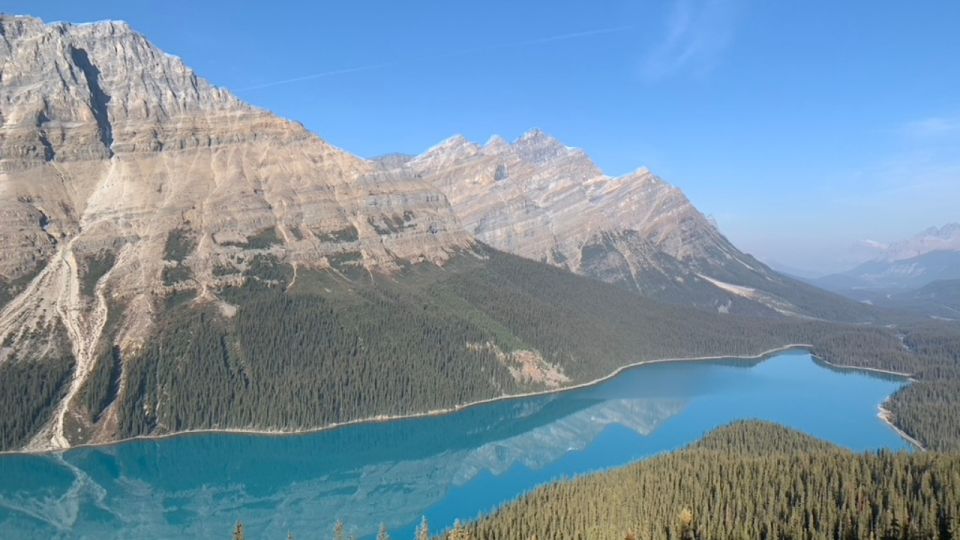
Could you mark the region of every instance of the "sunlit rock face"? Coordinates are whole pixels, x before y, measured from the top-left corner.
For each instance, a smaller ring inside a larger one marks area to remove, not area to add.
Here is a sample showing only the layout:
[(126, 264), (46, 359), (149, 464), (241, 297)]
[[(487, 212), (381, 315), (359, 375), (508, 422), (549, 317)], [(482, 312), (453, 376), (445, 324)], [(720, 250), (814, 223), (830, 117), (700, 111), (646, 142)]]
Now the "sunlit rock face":
[(599, 241), (604, 233), (629, 230), (636, 231), (652, 251), (659, 251), (679, 260), (713, 256), (721, 243), (720, 235), (677, 189), (667, 184), (644, 168), (621, 178), (606, 177), (583, 151), (565, 146), (545, 133), (536, 130), (527, 133), (511, 145), (497, 136), (481, 147), (461, 137), (449, 139), (408, 163), (418, 174), (444, 191), (467, 229), (480, 239), (498, 248), (531, 258), (580, 269), (590, 255), (584, 253), (584, 246)]
[(643, 169), (622, 178), (605, 177), (586, 155), (534, 130), (512, 144), (496, 138), (482, 147), (456, 137), (415, 158), (397, 155), (371, 162), (332, 147), (301, 126), (245, 104), (225, 90), (210, 85), (177, 58), (163, 53), (124, 23), (49, 24), (27, 17), (0, 17), (0, 362), (65, 360), (66, 388), (53, 407), (43, 407), (44, 426), (30, 429), (28, 450), (63, 448), (79, 442), (113, 440), (117, 421), (108, 414), (93, 425), (82, 417), (75, 402), (102, 353), (133, 359), (152, 335), (171, 298), (206, 306), (214, 304), (226, 318), (237, 311), (217, 294), (225, 287), (244, 284), (246, 272), (266, 259), (298, 268), (328, 268), (345, 275), (393, 272), (413, 262), (443, 263), (475, 246), (475, 238), (511, 252), (624, 286), (663, 300), (721, 311), (757, 314), (805, 314), (793, 284), (737, 250), (678, 191)]
[(496, 136), (481, 146), (459, 136), (448, 139), (411, 160), (391, 160), (394, 169), (407, 169), (444, 192), (466, 230), (493, 247), (622, 286), (661, 300), (704, 307), (726, 313), (812, 315), (795, 304), (799, 284), (780, 276), (752, 257), (736, 249), (699, 210), (677, 189), (644, 168), (618, 178), (606, 176), (581, 149), (568, 147), (537, 129), (510, 143)]
[(1, 245), (0, 275), (12, 280), (30, 271), (32, 262), (44, 262), (65, 243), (77, 254), (101, 248), (120, 250), (133, 243), (131, 258), (151, 267), (139, 271), (150, 281), (166, 257), (163, 248), (168, 232), (181, 227), (198, 244), (195, 251), (183, 254), (201, 281), (210, 279), (208, 265), (241, 247), (253, 236), (270, 229), (287, 260), (317, 263), (325, 255), (347, 250), (363, 252), (365, 266), (390, 265), (397, 259), (444, 259), (448, 250), (468, 243), (442, 196), (422, 182), (379, 171), (375, 165), (330, 146), (299, 125), (250, 106), (200, 78), (179, 59), (163, 53), (123, 23), (109, 22), (88, 25), (44, 24), (36, 19), (4, 16), (0, 58), (2, 64), (0, 154), (3, 231), (12, 240)]
[(149, 335), (165, 296), (188, 289), (202, 300), (215, 300), (213, 290), (236, 279), (256, 256), (269, 256), (296, 266), (327, 267), (342, 259), (357, 269), (390, 272), (410, 260), (441, 263), (472, 245), (441, 192), (401, 171), (388, 171), (329, 145), (299, 125), (250, 106), (200, 78), (179, 59), (162, 52), (123, 22), (106, 22), (87, 25), (47, 24), (29, 17), (0, 17), (0, 341), (16, 350), (53, 350), (57, 344), (35, 336), (57, 334), (68, 343), (77, 364), (73, 385), (51, 424), (30, 445), (35, 448), (64, 446), (62, 418), (90, 368), (110, 306), (124, 306), (118, 341), (124, 352), (136, 350)]

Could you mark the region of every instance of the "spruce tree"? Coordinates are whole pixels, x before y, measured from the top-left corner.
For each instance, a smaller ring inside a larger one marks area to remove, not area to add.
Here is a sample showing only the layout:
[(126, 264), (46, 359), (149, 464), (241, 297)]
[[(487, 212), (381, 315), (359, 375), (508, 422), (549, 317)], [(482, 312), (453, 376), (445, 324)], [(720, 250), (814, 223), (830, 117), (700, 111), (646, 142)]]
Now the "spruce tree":
[(430, 540), (430, 530), (428, 521), (426, 517), (422, 516), (421, 522), (416, 531), (415, 540)]

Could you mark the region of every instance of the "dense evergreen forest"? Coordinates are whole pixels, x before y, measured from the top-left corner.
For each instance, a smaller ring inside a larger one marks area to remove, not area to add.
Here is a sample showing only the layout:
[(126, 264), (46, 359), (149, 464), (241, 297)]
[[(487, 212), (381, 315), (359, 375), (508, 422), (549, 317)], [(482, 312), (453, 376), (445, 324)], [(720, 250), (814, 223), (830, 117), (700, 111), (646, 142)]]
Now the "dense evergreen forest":
[(43, 334), (43, 351), (35, 355), (22, 354), (3, 344), (0, 348), (0, 412), (0, 450), (23, 447), (49, 418), (59, 400), (65, 395), (74, 369), (74, 360), (71, 354), (62, 351), (71, 351), (63, 327), (54, 326), (36, 334)]
[(960, 454), (878, 452), (856, 455), (796, 432), (771, 424), (747, 421), (719, 429), (687, 449), (622, 468), (540, 488), (490, 515), (457, 531), (459, 537), (480, 540), (513, 539), (702, 539), (730, 538), (871, 539), (957, 538), (960, 534)]
[[(685, 449), (617, 469), (544, 486), (472, 523), (457, 522), (452, 529), (434, 538), (440, 540), (630, 540), (653, 539), (698, 540), (740, 538), (833, 540), (854, 539), (900, 540), (960, 538), (960, 455), (929, 452), (879, 452), (856, 454), (801, 433), (767, 422), (745, 421), (719, 428)], [(331, 532), (319, 532), (309, 538), (349, 539), (345, 525), (339, 522)], [(423, 519), (413, 540), (430, 540), (429, 524)], [(233, 538), (245, 538), (242, 524), (238, 524)], [(382, 525), (377, 540), (391, 537)]]
[(67, 355), (43, 359), (39, 361), (25, 361), (9, 360), (0, 365), (0, 409), (3, 413), (0, 417), (0, 449), (18, 448), (28, 443), (31, 436), (40, 429), (66, 391), (74, 365), (72, 357)]
[[(98, 422), (109, 406), (115, 408), (120, 437), (205, 428), (302, 429), (370, 417), (422, 412), (511, 393), (546, 389), (544, 382), (514, 379), (518, 364), (511, 351), (537, 351), (546, 367), (560, 369), (571, 384), (602, 377), (621, 366), (647, 359), (720, 355), (750, 355), (788, 343), (809, 343), (822, 360), (839, 365), (886, 369), (910, 374), (916, 381), (894, 395), (887, 405), (899, 427), (932, 450), (960, 450), (960, 323), (900, 319), (883, 326), (732, 316), (659, 303), (616, 287), (493, 250), (485, 250), (485, 261), (472, 256), (459, 256), (442, 268), (428, 264), (412, 265), (394, 277), (354, 272), (296, 270), (262, 254), (244, 270), (245, 285), (218, 291), (223, 302), (197, 301), (193, 292), (183, 289), (165, 300), (156, 333), (143, 349), (125, 359), (112, 344), (104, 341), (90, 377), (77, 397), (88, 423)], [(37, 430), (74, 370), (70, 355), (50, 361), (21, 352), (0, 365), (4, 417), (0, 422), (0, 450), (20, 447)], [(112, 305), (104, 335), (112, 337), (122, 316), (122, 306)], [(80, 423), (69, 430), (81, 442), (89, 431)], [(173, 261), (187, 248), (175, 243), (169, 247)]]
[[(410, 268), (397, 279), (376, 276), (351, 281), (336, 273), (299, 270), (294, 283), (292, 269), (263, 256), (250, 267), (245, 287), (222, 291), (223, 298), (239, 307), (233, 317), (223, 317), (215, 305), (196, 306), (185, 303), (173, 310), (142, 354), (124, 363), (125, 389), (118, 402), (121, 436), (204, 428), (299, 429), (379, 415), (420, 412), (520, 391), (543, 389), (536, 382), (521, 386), (512, 377), (501, 351), (534, 350), (576, 382), (599, 377), (620, 366), (645, 358), (723, 354), (749, 354), (782, 344), (782, 338), (772, 332), (749, 332), (745, 326), (734, 328), (723, 318), (695, 310), (661, 305), (602, 283), (493, 251), (486, 262), (464, 256), (445, 269), (426, 265)], [(490, 343), (497, 348), (469, 346)]]
[[(882, 368), (911, 373), (919, 381), (895, 396), (889, 407), (905, 430), (932, 449), (960, 448), (957, 412), (960, 378), (957, 367), (958, 328), (949, 324), (913, 323), (893, 328), (832, 323), (729, 316), (655, 302), (623, 289), (489, 249), (485, 260), (463, 255), (443, 268), (419, 264), (391, 277), (298, 269), (261, 255), (245, 272), (245, 286), (221, 291), (221, 297), (238, 309), (228, 317), (216, 303), (192, 302), (189, 293), (179, 293), (156, 335), (140, 355), (123, 361), (124, 390), (118, 400), (120, 435), (127, 436), (206, 428), (301, 429), (381, 415), (410, 414), (516, 392), (545, 389), (540, 382), (515, 380), (510, 373), (512, 350), (538, 351), (546, 365), (558, 367), (574, 383), (602, 377), (621, 366), (646, 359), (720, 355), (750, 355), (788, 343), (810, 343), (821, 358), (835, 364)], [(103, 408), (105, 390), (116, 389), (116, 357), (106, 348), (86, 401), (96, 413)]]

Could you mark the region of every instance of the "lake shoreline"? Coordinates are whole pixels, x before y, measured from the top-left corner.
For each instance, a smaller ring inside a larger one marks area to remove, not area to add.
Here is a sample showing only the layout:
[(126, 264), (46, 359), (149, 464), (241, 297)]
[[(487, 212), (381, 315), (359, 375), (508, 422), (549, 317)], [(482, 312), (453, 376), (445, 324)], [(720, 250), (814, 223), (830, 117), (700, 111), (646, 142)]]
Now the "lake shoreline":
[[(0, 456), (11, 455), (53, 455), (86, 448), (100, 448), (142, 441), (156, 441), (178, 437), (209, 434), (242, 435), (270, 437), (281, 436), (304, 436), (354, 426), (442, 416), (458, 413), (471, 408), (505, 401), (552, 395), (596, 386), (616, 377), (628, 370), (650, 365), (687, 362), (707, 362), (727, 359), (736, 360), (763, 360), (769, 357), (794, 350), (806, 350), (815, 360), (835, 369), (875, 372), (902, 377), (912, 381), (908, 374), (874, 368), (836, 365), (821, 359), (812, 352), (813, 344), (792, 343), (750, 355), (722, 355), (644, 360), (628, 364), (617, 368), (606, 375), (583, 383), (551, 389), (499, 396), (429, 411), (397, 415), (381, 415), (331, 424), (315, 428), (288, 430), (278, 430), (235, 428), (219, 428), (187, 430), (155, 435), (146, 435), (96, 443), (87, 443), (59, 449), (18, 450), (0, 452)], [(880, 418), (906, 440), (922, 449), (922, 446), (885, 418)]]
[[(924, 452), (928, 451), (926, 447), (895, 424), (894, 420), (895, 416), (885, 405), (890, 401), (888, 397), (884, 402), (878, 405), (878, 411), (877, 416), (880, 420), (917, 450)], [(817, 361), (832, 368), (845, 371), (859, 371), (893, 376), (902, 378), (911, 383), (916, 381), (910, 373), (900, 372), (879, 368), (862, 367), (847, 365), (841, 365), (829, 362), (811, 352), (811, 356)]]
[(927, 449), (924, 445), (904, 431), (892, 421), (895, 417), (891, 410), (888, 409), (884, 406), (885, 402), (878, 406), (878, 411), (877, 415), (880, 420), (905, 440), (918, 450), (926, 453)]
[(843, 370), (858, 371), (889, 375), (905, 379), (910, 382), (916, 382), (912, 374), (904, 372), (899, 372), (885, 369), (841, 364), (836, 364), (828, 361), (817, 355), (811, 351), (811, 355), (815, 360), (824, 364), (825, 365), (838, 370)]

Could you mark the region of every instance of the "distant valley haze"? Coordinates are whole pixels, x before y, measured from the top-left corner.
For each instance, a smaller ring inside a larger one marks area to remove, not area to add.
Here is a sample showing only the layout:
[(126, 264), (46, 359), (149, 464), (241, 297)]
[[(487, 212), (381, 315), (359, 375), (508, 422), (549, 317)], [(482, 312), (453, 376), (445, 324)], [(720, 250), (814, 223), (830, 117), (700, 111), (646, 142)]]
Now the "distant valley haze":
[(955, 61), (960, 37), (952, 28), (960, 16), (960, 5), (942, 1), (919, 9), (897, 4), (813, 2), (800, 6), (744, 0), (606, 3), (602, 8), (575, 3), (491, 2), (481, 8), (430, 1), (413, 10), (404, 5), (363, 2), (311, 4), (276, 2), (238, 11), (228, 2), (171, 2), (162, 11), (147, 4), (114, 1), (72, 2), (53, 0), (42, 2), (7, 1), (3, 11), (72, 22), (122, 18), (164, 50), (181, 57), (213, 84), (229, 89), (245, 101), (297, 121), (332, 144), (367, 158), (395, 152), (417, 155), (455, 133), (480, 143), (496, 133), (511, 141), (532, 128), (541, 128), (566, 144), (584, 149), (607, 175), (619, 176), (643, 166), (680, 189), (741, 249), (784, 270), (811, 276), (846, 270), (872, 257), (864, 242), (891, 243), (931, 226), (957, 221), (960, 196), (960, 65)]

